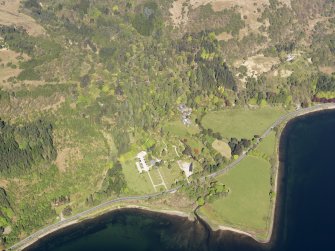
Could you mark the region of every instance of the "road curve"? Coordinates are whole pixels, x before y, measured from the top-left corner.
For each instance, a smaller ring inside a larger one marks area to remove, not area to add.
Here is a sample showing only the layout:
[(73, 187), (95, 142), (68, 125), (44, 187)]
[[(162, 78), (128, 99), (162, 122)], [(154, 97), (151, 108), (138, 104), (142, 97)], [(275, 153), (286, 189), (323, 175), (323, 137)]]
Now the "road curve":
[[(163, 192), (137, 196), (131, 196), (118, 198), (110, 200), (89, 209), (70, 217), (58, 222), (45, 227), (32, 234), (26, 238), (20, 241), (7, 250), (20, 250), (27, 246), (28, 244), (32, 244), (47, 233), (51, 232), (66, 226), (66, 225), (72, 221), (83, 219), (96, 212), (100, 210), (105, 209), (112, 205), (116, 203), (128, 201), (145, 200), (152, 198), (156, 198), (165, 194), (170, 194), (174, 193), (179, 190), (182, 186), (181, 185)], [(277, 126), (281, 124), (281, 123), (290, 119), (296, 117), (309, 113), (317, 111), (331, 109), (335, 109), (335, 104), (319, 104), (307, 108), (303, 108), (286, 114), (277, 119), (260, 137), (256, 144), (256, 146)], [(212, 178), (226, 173), (233, 168), (245, 158), (247, 154), (252, 148), (249, 149), (228, 165), (224, 168), (218, 171), (208, 175), (201, 178), (201, 180), (205, 180), (207, 178)]]

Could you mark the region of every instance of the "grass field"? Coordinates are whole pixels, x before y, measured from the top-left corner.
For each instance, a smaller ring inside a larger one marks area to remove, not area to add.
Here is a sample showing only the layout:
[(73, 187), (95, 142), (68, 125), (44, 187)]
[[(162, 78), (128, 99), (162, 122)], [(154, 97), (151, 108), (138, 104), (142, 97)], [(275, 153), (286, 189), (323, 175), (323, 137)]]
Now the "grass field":
[(226, 142), (220, 140), (216, 140), (212, 143), (212, 147), (217, 151), (223, 156), (228, 159), (232, 158), (231, 157), (231, 150), (229, 146)]
[(135, 195), (136, 194), (146, 194), (155, 192), (150, 180), (148, 174), (144, 173), (140, 174), (137, 169), (135, 163), (135, 159), (131, 160), (129, 160), (123, 163), (122, 162), (123, 172), (124, 172), (127, 183), (127, 187), (129, 191), (129, 194)]
[(276, 137), (275, 132), (271, 132), (258, 146), (256, 149), (258, 151), (264, 153), (268, 156), (272, 156), (274, 153), (276, 141)]
[(194, 137), (185, 137), (186, 141), (187, 139), (187, 143), (193, 150), (196, 149), (202, 149), (204, 146), (201, 141), (197, 139)]
[(211, 203), (207, 203), (204, 207), (201, 208), (200, 212), (213, 223), (219, 225), (224, 225), (234, 227), (254, 233), (258, 236), (263, 236), (266, 234), (268, 217), (270, 212), (270, 199), (269, 195), (270, 187), (270, 164), (266, 161), (260, 158), (254, 157), (247, 157), (235, 168), (225, 175), (218, 178), (220, 182), (226, 185), (230, 190), (228, 197), (218, 199)]
[(172, 135), (182, 137), (186, 137), (184, 136), (195, 134), (199, 132), (199, 130), (198, 126), (193, 123), (193, 124), (188, 127), (183, 124), (180, 120), (175, 120), (177, 121), (172, 121), (166, 124), (163, 128), (164, 132), (169, 133)]
[[(163, 181), (159, 174), (158, 170), (156, 168), (152, 168), (149, 173), (150, 173), (151, 177), (155, 186), (156, 185), (162, 184)], [(163, 185), (162, 186), (163, 188)]]
[(231, 109), (227, 110), (211, 112), (204, 116), (202, 123), (205, 128), (210, 128), (214, 131), (220, 133), (223, 137), (228, 138), (234, 137), (239, 138), (246, 138), (251, 139), (255, 135), (260, 135), (278, 118), (286, 112), (283, 108), (275, 107), (264, 107), (252, 110), (245, 108)]
[(174, 184), (176, 180), (180, 180), (185, 179), (185, 178), (184, 174), (183, 176), (181, 170), (176, 162), (173, 162), (172, 167), (173, 168), (169, 169), (168, 170), (167, 165), (160, 167), (160, 171), (163, 177), (168, 188), (170, 188), (172, 184)]

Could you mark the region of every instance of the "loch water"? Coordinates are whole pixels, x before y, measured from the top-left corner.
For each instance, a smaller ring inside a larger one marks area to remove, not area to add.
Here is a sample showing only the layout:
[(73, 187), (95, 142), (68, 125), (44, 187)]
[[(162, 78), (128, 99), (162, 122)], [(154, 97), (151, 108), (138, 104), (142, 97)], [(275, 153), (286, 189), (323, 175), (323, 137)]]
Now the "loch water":
[(189, 251), (205, 250), (232, 251), (260, 251), (264, 250), (279, 251), (335, 251), (335, 245), (335, 111), (324, 111), (303, 116), (290, 121), (281, 135), (280, 146), (280, 162), (279, 187), (273, 234), (269, 244), (261, 244), (246, 236), (227, 231), (211, 231), (206, 224), (199, 222), (192, 222), (185, 218), (133, 209), (124, 209), (108, 213), (91, 220), (85, 221), (48, 235), (26, 249), (27, 250), (70, 251), (102, 250), (129, 251)]

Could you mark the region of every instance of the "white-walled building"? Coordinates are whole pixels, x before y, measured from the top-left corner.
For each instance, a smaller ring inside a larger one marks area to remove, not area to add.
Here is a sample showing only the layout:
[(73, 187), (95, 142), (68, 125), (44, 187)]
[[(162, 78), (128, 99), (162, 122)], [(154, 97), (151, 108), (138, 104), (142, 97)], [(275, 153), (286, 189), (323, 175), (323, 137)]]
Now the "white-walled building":
[(193, 163), (191, 162), (192, 163), (184, 162), (179, 160), (178, 163), (178, 164), (180, 168), (184, 173), (187, 179), (189, 177), (193, 174)]
[(145, 158), (147, 154), (147, 152), (145, 151), (141, 151), (141, 152), (137, 154), (138, 161), (136, 162), (136, 166), (140, 174), (141, 173), (144, 172), (142, 171), (148, 172), (150, 168), (147, 164)]

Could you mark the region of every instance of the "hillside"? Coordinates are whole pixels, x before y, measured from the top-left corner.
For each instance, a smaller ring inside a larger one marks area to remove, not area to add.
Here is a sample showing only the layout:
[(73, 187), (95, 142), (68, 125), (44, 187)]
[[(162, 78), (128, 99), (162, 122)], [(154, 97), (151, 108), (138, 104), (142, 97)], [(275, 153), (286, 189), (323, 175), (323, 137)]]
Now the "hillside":
[[(275, 118), (290, 110), (309, 106), (315, 102), (325, 102), (335, 100), (335, 0), (254, 0), (250, 1), (210, 0), (60, 0), (32, 0), (16, 1), (3, 0), (0, 5), (0, 144), (0, 238), (8, 246), (46, 225), (110, 199), (122, 196), (154, 193), (190, 181), (196, 183), (199, 177), (224, 167), (256, 142), (260, 133), (274, 122)], [(226, 190), (210, 181), (202, 190), (180, 192), (190, 200), (187, 210), (193, 207), (198, 198), (211, 192), (225, 194)], [(134, 160), (140, 151), (145, 151), (152, 168), (148, 174), (139, 174)], [(194, 174), (186, 180), (184, 166), (193, 163)], [(232, 151), (226, 155), (213, 148), (213, 141), (216, 145)], [(184, 206), (167, 202), (169, 207), (179, 209)], [(245, 123), (249, 123), (248, 131), (242, 131)], [(271, 166), (270, 156), (264, 166)]]

